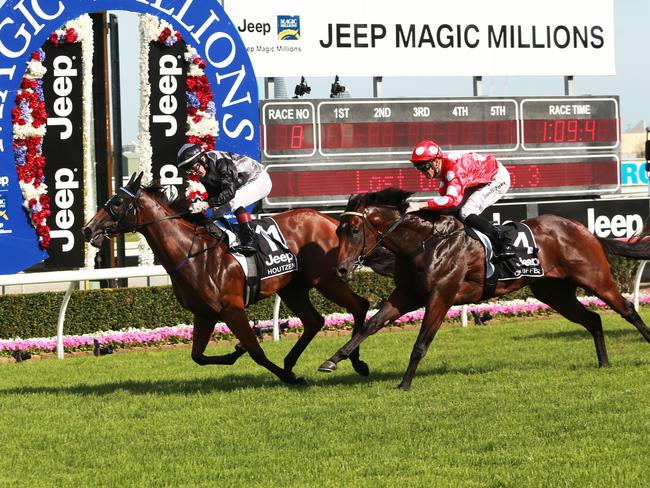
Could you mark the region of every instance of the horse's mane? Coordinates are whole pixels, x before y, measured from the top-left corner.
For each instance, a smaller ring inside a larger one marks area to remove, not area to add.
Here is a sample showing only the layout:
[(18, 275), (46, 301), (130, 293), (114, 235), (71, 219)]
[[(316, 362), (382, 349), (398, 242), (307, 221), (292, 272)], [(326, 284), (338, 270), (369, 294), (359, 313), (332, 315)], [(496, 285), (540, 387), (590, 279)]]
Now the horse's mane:
[(354, 195), (349, 201), (346, 210), (357, 210), (363, 199), (367, 205), (381, 205), (398, 207), (402, 212), (408, 204), (406, 200), (415, 192), (404, 191), (398, 188), (390, 187), (377, 192), (372, 192)]
[(142, 190), (162, 204), (177, 212), (182, 212), (188, 210), (189, 206), (184, 191), (181, 191), (178, 196), (174, 198), (170, 198), (164, 186), (161, 184), (159, 179), (154, 179), (150, 185), (142, 187)]

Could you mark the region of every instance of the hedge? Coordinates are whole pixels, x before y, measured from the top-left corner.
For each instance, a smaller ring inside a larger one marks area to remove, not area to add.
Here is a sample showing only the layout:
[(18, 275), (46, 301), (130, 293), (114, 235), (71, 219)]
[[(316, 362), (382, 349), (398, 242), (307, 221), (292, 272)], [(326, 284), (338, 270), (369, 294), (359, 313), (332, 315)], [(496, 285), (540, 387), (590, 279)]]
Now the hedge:
[[(74, 291), (66, 312), (65, 333), (77, 335), (100, 331), (119, 330), (130, 327), (153, 328), (191, 323), (192, 315), (181, 307), (176, 300), (169, 285), (145, 288), (127, 288)], [(0, 296), (0, 339), (55, 336), (58, 315), (64, 292), (38, 293)], [(372, 308), (388, 296), (394, 287), (392, 279), (372, 273), (358, 273), (350, 285), (356, 292), (369, 300)], [(618, 258), (613, 261), (612, 267), (620, 289), (627, 292), (632, 289), (637, 262)], [(273, 298), (270, 297), (248, 307), (249, 319), (267, 320), (272, 317)], [(312, 290), (311, 299), (317, 309), (323, 314), (346, 311), (322, 297), (317, 291)], [(531, 295), (527, 287), (517, 292), (509, 294), (509, 298), (525, 298)], [(292, 317), (292, 313), (283, 305), (280, 311), (280, 318)]]

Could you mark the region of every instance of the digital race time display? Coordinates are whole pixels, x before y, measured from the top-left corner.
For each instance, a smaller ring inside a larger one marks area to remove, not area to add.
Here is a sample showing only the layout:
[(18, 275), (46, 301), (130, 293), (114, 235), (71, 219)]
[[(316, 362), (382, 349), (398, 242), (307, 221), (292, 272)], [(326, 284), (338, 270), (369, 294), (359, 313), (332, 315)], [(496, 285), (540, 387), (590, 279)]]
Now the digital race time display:
[(573, 149), (582, 147), (612, 149), (619, 146), (619, 132), (618, 101), (612, 98), (572, 99), (558, 98), (554, 99), (525, 99), (521, 101), (522, 135), (522, 149), (527, 150), (546, 150)]
[(508, 168), (513, 181), (508, 196), (562, 195), (616, 192), (620, 186), (619, 165), (620, 123), (617, 97), (571, 97), (551, 98), (501, 97), (466, 99), (386, 99), (268, 100), (261, 103), (262, 135), (262, 159), (273, 181), (273, 189), (262, 205), (267, 209), (305, 205), (335, 205), (346, 202), (350, 194), (379, 190), (392, 186), (422, 193), (423, 199), (437, 185), (436, 181), (427, 180), (408, 163), (413, 146), (423, 139), (431, 139), (439, 143), (445, 151), (470, 151), (493, 154)]

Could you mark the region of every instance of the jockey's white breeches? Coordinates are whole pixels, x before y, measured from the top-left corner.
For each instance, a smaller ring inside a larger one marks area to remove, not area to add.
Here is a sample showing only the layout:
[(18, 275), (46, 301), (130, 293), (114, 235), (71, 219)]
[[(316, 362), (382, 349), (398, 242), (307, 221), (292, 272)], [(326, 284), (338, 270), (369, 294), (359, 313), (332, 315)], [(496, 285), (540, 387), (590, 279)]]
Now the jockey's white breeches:
[(486, 185), (473, 192), (459, 210), (460, 219), (464, 221), (466, 217), (472, 214), (480, 215), (486, 208), (492, 205), (502, 197), (507, 192), (510, 187), (510, 175), (507, 169), (498, 161), (498, 170), (492, 181)]
[(235, 210), (240, 207), (246, 207), (268, 196), (272, 188), (272, 183), (267, 171), (262, 171), (255, 179), (245, 184), (237, 190), (233, 199), (229, 203), (230, 210)]

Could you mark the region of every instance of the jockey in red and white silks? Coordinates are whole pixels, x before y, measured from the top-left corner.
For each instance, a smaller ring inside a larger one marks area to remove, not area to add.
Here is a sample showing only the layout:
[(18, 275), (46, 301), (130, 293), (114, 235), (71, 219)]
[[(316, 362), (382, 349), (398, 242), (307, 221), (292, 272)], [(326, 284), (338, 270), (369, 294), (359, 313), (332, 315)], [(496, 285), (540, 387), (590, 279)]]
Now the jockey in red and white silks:
[(510, 175), (506, 168), (491, 155), (484, 156), (476, 153), (465, 153), (452, 152), (443, 154), (440, 175), (440, 186), (438, 190), (439, 196), (435, 196), (427, 202), (428, 209), (437, 210), (458, 206), (463, 200), (466, 189), (481, 186), (467, 200), (459, 210), (459, 214), (463, 222), (469, 214), (480, 214), (488, 207), (492, 205), (506, 193), (510, 186)]
[[(469, 152), (465, 153), (457, 152), (444, 153), (437, 144), (429, 140), (423, 140), (414, 149), (410, 162), (429, 179), (439, 178), (438, 194), (426, 202), (410, 202), (407, 212), (413, 212), (425, 209), (434, 210), (445, 210), (462, 204), (458, 212), (459, 219), (489, 236), (495, 244), (495, 257), (508, 257), (514, 255), (514, 250), (501, 231), (486, 219), (480, 216), (483, 211), (501, 198), (510, 189), (510, 176), (507, 169), (491, 155), (485, 155)], [(466, 189), (477, 188), (463, 204)]]

